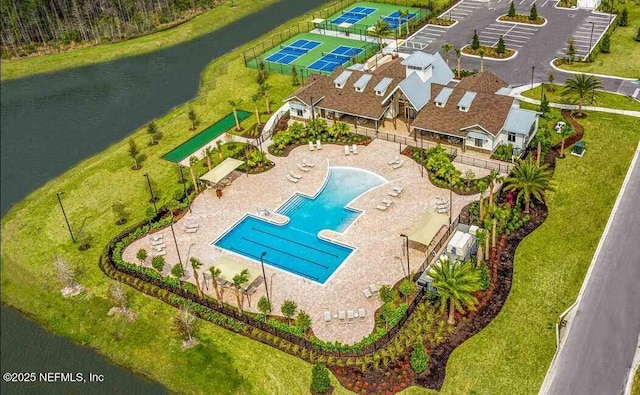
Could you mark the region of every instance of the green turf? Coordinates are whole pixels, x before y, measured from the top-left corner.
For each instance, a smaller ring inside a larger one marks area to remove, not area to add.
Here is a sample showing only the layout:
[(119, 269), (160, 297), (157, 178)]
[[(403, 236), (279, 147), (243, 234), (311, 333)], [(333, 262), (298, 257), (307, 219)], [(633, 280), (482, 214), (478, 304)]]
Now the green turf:
[[(600, 94), (600, 98), (595, 100), (593, 104), (591, 102), (591, 95), (587, 96), (583, 104), (585, 106), (593, 106), (602, 107), (625, 110), (640, 111), (640, 102), (630, 97), (619, 94), (601, 91)], [(545, 84), (545, 95), (549, 102), (564, 104), (578, 104), (570, 97), (562, 96), (563, 85), (553, 84), (554, 90), (552, 93), (548, 91), (550, 84)], [(539, 85), (538, 87), (522, 92), (522, 95), (529, 98), (540, 100), (541, 94), (541, 88)]]
[[(190, 156), (205, 145), (235, 126), (235, 120), (233, 112), (231, 112), (223, 118), (212, 124), (204, 130), (172, 150), (163, 156), (163, 159), (177, 163)], [(238, 120), (241, 122), (253, 114), (253, 113), (241, 110), (237, 110)]]
[[(361, 61), (373, 53), (378, 48), (374, 44), (363, 41), (323, 35), (311, 33), (302, 33), (282, 42), (281, 46), (286, 46), (300, 39), (321, 42), (321, 44), (312, 50), (298, 58), (289, 65), (266, 61), (266, 58), (280, 50), (280, 44), (258, 57), (265, 62), (268, 71), (284, 74), (290, 74), (294, 64), (299, 73), (320, 58), (326, 53), (331, 52), (336, 48), (340, 46), (349, 46), (363, 49), (363, 52), (357, 56), (358, 61)], [(257, 68), (257, 58), (248, 62), (248, 66), (252, 68)]]
[(425, 10), (419, 8), (403, 6), (391, 4), (385, 4), (370, 2), (356, 2), (355, 4), (346, 7), (342, 10), (337, 12), (332, 15), (327, 17), (325, 23), (332, 26), (334, 29), (338, 29), (338, 25), (332, 23), (333, 20), (341, 16), (345, 12), (357, 7), (375, 8), (377, 10), (361, 20), (356, 24), (349, 28), (353, 32), (364, 32), (382, 18), (401, 10), (402, 11), (409, 10), (410, 13), (414, 13), (416, 14), (410, 21), (418, 20), (419, 21), (423, 20), (425, 16)]

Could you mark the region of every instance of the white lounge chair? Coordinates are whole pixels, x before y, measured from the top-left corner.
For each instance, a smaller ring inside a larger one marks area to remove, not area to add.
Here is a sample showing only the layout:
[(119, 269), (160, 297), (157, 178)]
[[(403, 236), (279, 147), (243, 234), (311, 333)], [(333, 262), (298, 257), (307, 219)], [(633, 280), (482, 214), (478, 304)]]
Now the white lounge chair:
[(384, 204), (380, 204), (376, 206), (376, 210), (377, 209), (381, 211), (385, 211), (387, 210), (389, 206), (388, 206)]
[(404, 162), (404, 160), (400, 160), (399, 162), (393, 165), (392, 166), (393, 169), (398, 169), (403, 166)]
[(310, 170), (310, 169), (304, 166), (299, 164), (298, 166), (299, 170), (300, 170), (304, 172), (309, 172)]
[(446, 204), (447, 202), (446, 200), (440, 197), (436, 197), (436, 204)]
[(393, 190), (399, 192), (397, 193), (401, 193), (403, 192), (403, 188), (400, 186), (395, 186), (397, 187), (393, 187)]
[(372, 293), (372, 294), (376, 294), (378, 291), (378, 289), (376, 285), (375, 284), (371, 284), (370, 283), (369, 288)]
[(158, 234), (156, 235), (150, 235), (150, 239), (153, 241), (159, 241), (163, 239), (163, 234)]
[(315, 165), (315, 164), (306, 160), (306, 158), (303, 158), (302, 161), (303, 166), (306, 167), (314, 167)]
[(347, 320), (350, 322), (354, 320), (354, 311), (352, 310), (348, 310), (347, 313)]
[(358, 314), (359, 318), (364, 318), (366, 315), (366, 310), (363, 308), (359, 308), (358, 310)]
[(198, 228), (185, 228), (184, 232), (187, 233), (196, 233), (198, 230)]
[(363, 291), (364, 295), (367, 299), (371, 298), (372, 294), (368, 288), (365, 288)]
[(352, 147), (352, 153), (355, 155), (359, 154), (358, 153), (358, 149), (356, 144), (353, 144)]
[(331, 320), (331, 315), (330, 311), (325, 311), (324, 314), (324, 321), (326, 322), (330, 322)]
[(161, 239), (159, 239), (155, 241), (151, 241), (151, 246), (156, 246), (164, 243), (165, 242)]
[(166, 246), (166, 244), (161, 244), (153, 247), (155, 250), (159, 252), (163, 250)]
[(299, 179), (291, 177), (291, 176), (287, 174), (286, 179), (291, 182), (296, 183), (300, 180)]
[(312, 141), (309, 141), (309, 149), (310, 151), (314, 151), (315, 149), (314, 145)]
[(394, 197), (399, 197), (400, 194), (397, 191), (393, 190), (389, 192), (388, 191), (388, 195)]
[(161, 251), (154, 253), (154, 256), (162, 256), (166, 255), (166, 251), (165, 250), (161, 250)]
[(342, 322), (345, 322), (346, 314), (346, 312), (344, 311), (339, 311), (338, 315), (338, 319)]
[(290, 176), (294, 178), (298, 179), (302, 178), (302, 176), (297, 174), (293, 173), (294, 172), (290, 170), (289, 173)]
[(198, 228), (199, 226), (199, 224), (191, 223), (185, 223), (185, 228)]
[(383, 199), (382, 202), (384, 204), (387, 206), (391, 206), (394, 202), (390, 200), (386, 199)]
[(318, 150), (321, 150), (322, 148), (321, 142), (320, 139), (317, 139), (316, 144)]
[(439, 214), (443, 214), (448, 212), (449, 210), (449, 208), (448, 207), (444, 207), (442, 208), (438, 208), (437, 211)]
[(349, 155), (350, 153), (349, 147), (350, 146), (346, 145), (344, 147), (344, 152), (345, 156)]
[(395, 159), (392, 160), (387, 162), (388, 165), (392, 165), (396, 164), (400, 162), (400, 160), (399, 156), (396, 156)]

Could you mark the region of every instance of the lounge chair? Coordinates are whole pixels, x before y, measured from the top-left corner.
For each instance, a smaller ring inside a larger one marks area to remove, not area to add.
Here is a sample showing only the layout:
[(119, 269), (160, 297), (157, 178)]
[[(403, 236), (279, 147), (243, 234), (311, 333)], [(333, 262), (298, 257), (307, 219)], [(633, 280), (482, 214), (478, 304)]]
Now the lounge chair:
[(199, 224), (187, 223), (185, 223), (185, 228), (198, 228), (199, 226)]
[(163, 243), (163, 244), (158, 245), (153, 247), (155, 250), (159, 252), (163, 250), (166, 246), (167, 245)]
[(315, 149), (314, 145), (312, 141), (309, 141), (309, 149), (310, 151), (314, 151)]
[(449, 208), (447, 207), (441, 207), (443, 208), (438, 208), (437, 211), (439, 214), (443, 214), (448, 212), (449, 210)]
[(156, 235), (150, 235), (150, 239), (153, 241), (159, 241), (163, 239), (163, 234), (158, 234)]
[(304, 158), (303, 157), (302, 162), (303, 166), (306, 167), (313, 167), (316, 165), (313, 163), (308, 161)]
[(184, 232), (187, 233), (196, 233), (198, 229), (199, 228), (185, 228)]
[(330, 311), (325, 311), (324, 314), (324, 321), (326, 322), (330, 322), (331, 320), (331, 315)]
[(359, 308), (358, 311), (358, 317), (360, 318), (364, 318), (366, 315), (366, 310), (363, 308)]
[(384, 204), (387, 206), (391, 206), (394, 202), (390, 200), (386, 199), (383, 199), (382, 202)]
[(446, 200), (440, 197), (436, 197), (436, 204), (446, 204), (447, 202)]
[(317, 139), (316, 144), (318, 150), (321, 150), (322, 148), (321, 142), (320, 139)]
[(302, 178), (302, 176), (297, 174), (293, 173), (294, 172), (290, 170), (289, 173), (290, 176), (294, 178), (298, 179)]
[(352, 310), (348, 310), (347, 313), (347, 320), (349, 321), (353, 321), (354, 317), (354, 311)]
[(364, 295), (367, 299), (370, 298), (371, 298), (372, 294), (368, 288), (365, 288), (363, 291)]
[(400, 195), (397, 191), (393, 190), (389, 192), (388, 191), (388, 195), (394, 197), (399, 197)]
[(304, 166), (299, 164), (298, 166), (299, 170), (303, 171), (304, 172), (309, 172), (310, 169)]
[(166, 255), (166, 251), (164, 250), (160, 250), (162, 251), (159, 251), (155, 253), (154, 252), (154, 256), (162, 256)]
[(344, 152), (345, 156), (349, 155), (350, 153), (349, 147), (350, 146), (346, 145), (344, 147)]
[(155, 241), (151, 241), (151, 246), (156, 246), (162, 244), (164, 244), (164, 241), (161, 239), (159, 239)]
[(341, 322), (345, 322), (346, 314), (346, 312), (344, 311), (339, 311), (338, 316), (338, 317)]
[(371, 284), (370, 283), (369, 288), (372, 293), (372, 294), (376, 294), (378, 291), (378, 289), (376, 285), (375, 284)]
[(402, 193), (403, 192), (403, 188), (400, 186), (395, 186), (397, 187), (393, 187), (393, 190), (399, 193)]
[(388, 206), (384, 204), (380, 204), (376, 206), (376, 210), (377, 209), (381, 211), (385, 211), (387, 210), (389, 206)]
[(296, 183), (300, 180), (296, 178), (295, 178), (288, 174), (287, 173), (286, 178), (287, 180), (291, 182)]
[(353, 144), (352, 147), (352, 153), (355, 155), (359, 154), (358, 153), (358, 149), (356, 144)]
[(400, 162), (400, 160), (399, 156), (396, 156), (395, 159), (392, 160), (387, 162), (388, 165), (392, 165), (396, 164)]
[(392, 166), (393, 169), (398, 169), (403, 166), (404, 162), (404, 160), (400, 160), (399, 162), (393, 165)]

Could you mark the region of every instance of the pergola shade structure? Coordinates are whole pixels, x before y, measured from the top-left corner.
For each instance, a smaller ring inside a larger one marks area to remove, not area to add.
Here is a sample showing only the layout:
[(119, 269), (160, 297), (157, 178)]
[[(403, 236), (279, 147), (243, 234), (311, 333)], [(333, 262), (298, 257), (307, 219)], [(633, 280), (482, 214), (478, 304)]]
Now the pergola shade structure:
[(409, 241), (413, 243), (415, 248), (423, 251), (427, 249), (435, 237), (443, 226), (447, 225), (449, 217), (446, 215), (429, 212), (424, 214), (420, 220), (411, 230), (408, 236)]
[(220, 257), (212, 264), (221, 271), (221, 274), (217, 277), (228, 284), (233, 284), (233, 277), (239, 274), (242, 270), (247, 269), (249, 273), (248, 282), (244, 283), (242, 288), (245, 290), (249, 288), (261, 275), (259, 270), (247, 266), (237, 261), (224, 257)]
[(219, 182), (244, 163), (244, 161), (233, 158), (227, 158), (217, 166), (210, 171), (201, 176), (199, 179), (214, 184), (220, 183)]

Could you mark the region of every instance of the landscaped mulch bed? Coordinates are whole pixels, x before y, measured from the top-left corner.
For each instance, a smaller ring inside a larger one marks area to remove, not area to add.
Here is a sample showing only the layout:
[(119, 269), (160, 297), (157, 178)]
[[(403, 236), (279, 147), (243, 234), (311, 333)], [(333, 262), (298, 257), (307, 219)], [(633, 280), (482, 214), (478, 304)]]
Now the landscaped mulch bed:
[(506, 14), (501, 16), (497, 19), (500, 21), (509, 22), (513, 22), (526, 24), (537, 25), (541, 25), (545, 23), (546, 22), (545, 18), (539, 17), (535, 20), (531, 20), (528, 15), (521, 15), (519, 14), (514, 17), (510, 17)]
[(462, 52), (469, 55), (480, 56), (479, 51), (483, 48), (485, 52), (483, 56), (484, 58), (505, 59), (510, 57), (514, 55), (515, 51), (510, 49), (505, 49), (505, 53), (501, 54), (497, 53), (496, 48), (487, 46), (482, 46), (477, 50), (472, 49), (470, 45), (466, 45), (468, 46), (463, 47)]

